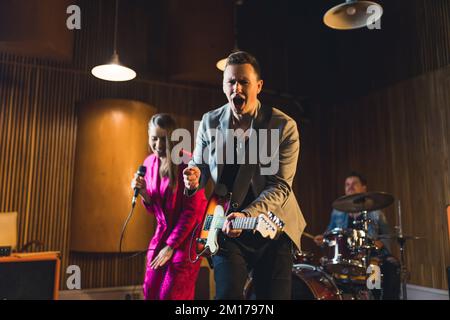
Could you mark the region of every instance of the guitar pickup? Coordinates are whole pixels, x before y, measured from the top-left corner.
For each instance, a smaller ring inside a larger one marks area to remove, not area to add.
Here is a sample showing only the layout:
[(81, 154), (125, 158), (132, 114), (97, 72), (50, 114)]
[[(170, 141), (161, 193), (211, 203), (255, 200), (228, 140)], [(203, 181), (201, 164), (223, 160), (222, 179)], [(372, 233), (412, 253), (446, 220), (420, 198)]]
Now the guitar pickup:
[(270, 211), (267, 212), (269, 213), (267, 213), (269, 217), (277, 226), (280, 230), (280, 231), (283, 230), (285, 223), (283, 221)]

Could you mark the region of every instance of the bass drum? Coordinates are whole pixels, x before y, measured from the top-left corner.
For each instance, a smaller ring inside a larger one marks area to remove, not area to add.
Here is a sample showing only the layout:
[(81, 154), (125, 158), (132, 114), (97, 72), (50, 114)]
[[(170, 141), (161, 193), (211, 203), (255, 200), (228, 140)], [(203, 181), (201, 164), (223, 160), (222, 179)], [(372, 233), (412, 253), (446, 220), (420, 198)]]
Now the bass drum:
[[(343, 300), (342, 296), (332, 277), (323, 271), (322, 268), (307, 264), (294, 264), (292, 272), (292, 300)], [(244, 289), (244, 297), (248, 300), (254, 300), (255, 298), (252, 281), (250, 277)]]
[(297, 264), (293, 266), (292, 291), (292, 300), (343, 300), (341, 294), (332, 277), (326, 273), (321, 268), (307, 264)]

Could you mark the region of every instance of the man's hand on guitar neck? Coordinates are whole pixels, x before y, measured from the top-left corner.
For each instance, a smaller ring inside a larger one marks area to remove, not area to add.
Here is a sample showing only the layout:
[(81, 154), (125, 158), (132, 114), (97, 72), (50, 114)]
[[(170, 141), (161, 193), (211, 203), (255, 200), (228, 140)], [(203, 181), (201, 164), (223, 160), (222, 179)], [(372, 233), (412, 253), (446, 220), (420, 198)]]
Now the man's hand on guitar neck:
[(245, 213), (239, 212), (231, 212), (226, 218), (226, 220), (223, 226), (222, 231), (224, 234), (231, 238), (234, 238), (239, 237), (242, 232), (242, 229), (233, 229), (232, 225), (235, 218), (242, 217), (247, 217)]

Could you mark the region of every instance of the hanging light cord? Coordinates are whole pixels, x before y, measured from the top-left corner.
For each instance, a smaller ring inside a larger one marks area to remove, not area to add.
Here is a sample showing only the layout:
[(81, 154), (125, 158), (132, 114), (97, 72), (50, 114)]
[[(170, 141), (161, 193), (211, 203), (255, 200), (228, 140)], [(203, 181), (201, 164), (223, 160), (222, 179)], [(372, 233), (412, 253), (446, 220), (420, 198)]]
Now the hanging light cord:
[(234, 1), (233, 12), (233, 28), (234, 46), (234, 51), (238, 51), (239, 50), (238, 45), (238, 25), (237, 21), (238, 21), (237, 17), (238, 11), (238, 6), (242, 5), (243, 4), (243, 0), (236, 0)]
[(114, 54), (117, 54), (117, 39), (118, 21), (118, 16), (119, 0), (116, 0), (115, 5), (115, 13), (114, 30)]

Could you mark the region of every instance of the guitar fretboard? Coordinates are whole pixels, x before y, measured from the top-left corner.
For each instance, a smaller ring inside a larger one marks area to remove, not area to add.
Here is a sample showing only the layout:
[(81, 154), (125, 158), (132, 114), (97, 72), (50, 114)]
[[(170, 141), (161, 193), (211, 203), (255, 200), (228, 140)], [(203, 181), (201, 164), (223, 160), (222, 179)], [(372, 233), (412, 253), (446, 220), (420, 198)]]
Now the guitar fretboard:
[[(232, 224), (234, 229), (254, 230), (256, 228), (257, 222), (257, 218), (253, 217), (244, 217), (240, 218), (238, 217), (233, 220)], [(214, 227), (218, 229), (222, 229), (226, 219), (221, 217), (216, 219)], [(213, 220), (213, 216), (208, 216), (206, 219), (204, 226), (204, 230), (210, 230), (212, 221)]]

